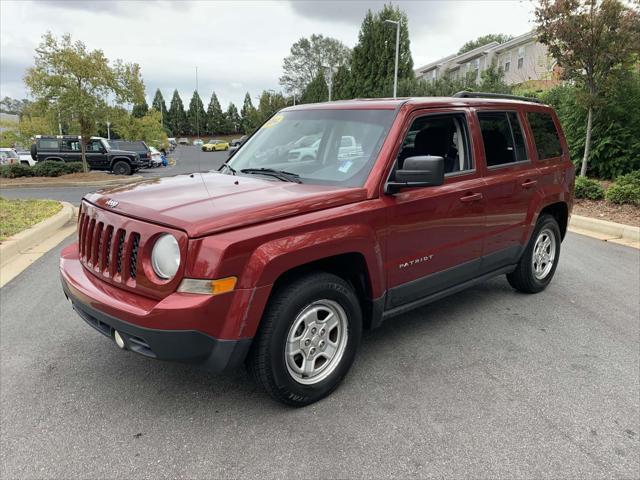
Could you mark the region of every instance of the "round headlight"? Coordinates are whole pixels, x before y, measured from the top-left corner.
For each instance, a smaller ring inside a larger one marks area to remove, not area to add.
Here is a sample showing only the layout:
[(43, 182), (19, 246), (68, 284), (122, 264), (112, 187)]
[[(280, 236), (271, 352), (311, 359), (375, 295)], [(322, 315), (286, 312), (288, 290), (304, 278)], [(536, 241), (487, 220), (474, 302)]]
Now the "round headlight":
[(167, 234), (162, 234), (157, 240), (153, 248), (151, 257), (153, 269), (157, 276), (163, 279), (169, 279), (173, 277), (178, 270), (180, 263), (180, 252), (178, 243), (174, 236)]

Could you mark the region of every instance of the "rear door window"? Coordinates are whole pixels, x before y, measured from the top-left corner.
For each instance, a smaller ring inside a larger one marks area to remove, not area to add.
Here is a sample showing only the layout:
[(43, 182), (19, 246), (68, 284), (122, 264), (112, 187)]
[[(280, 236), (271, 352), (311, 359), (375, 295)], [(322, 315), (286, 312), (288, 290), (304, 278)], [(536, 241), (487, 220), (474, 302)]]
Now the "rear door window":
[(527, 160), (526, 149), (520, 123), (516, 112), (479, 112), (478, 115), (484, 146), (486, 162), (488, 167), (502, 166)]
[(555, 124), (550, 114), (542, 112), (528, 112), (527, 117), (533, 136), (538, 156), (540, 160), (558, 157), (562, 155), (562, 148)]

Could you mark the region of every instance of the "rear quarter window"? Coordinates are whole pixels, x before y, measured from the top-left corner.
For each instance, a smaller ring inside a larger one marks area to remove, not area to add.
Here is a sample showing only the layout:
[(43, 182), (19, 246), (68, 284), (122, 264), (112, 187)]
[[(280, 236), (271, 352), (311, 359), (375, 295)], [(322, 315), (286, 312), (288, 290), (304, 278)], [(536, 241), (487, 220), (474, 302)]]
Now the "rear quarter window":
[(59, 148), (59, 144), (57, 139), (39, 139), (38, 142), (38, 149), (47, 150), (58, 150)]
[(534, 142), (535, 142), (538, 159), (542, 160), (562, 156), (562, 149), (558, 133), (554, 121), (549, 113), (539, 112), (527, 112), (527, 119), (532, 131)]

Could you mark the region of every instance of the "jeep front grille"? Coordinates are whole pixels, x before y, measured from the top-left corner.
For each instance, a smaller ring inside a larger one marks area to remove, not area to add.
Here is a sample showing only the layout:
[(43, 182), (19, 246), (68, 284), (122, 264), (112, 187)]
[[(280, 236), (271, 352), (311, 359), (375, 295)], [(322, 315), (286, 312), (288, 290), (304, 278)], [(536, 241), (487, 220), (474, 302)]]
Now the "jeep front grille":
[(109, 225), (91, 218), (83, 211), (80, 216), (78, 237), (80, 259), (86, 267), (120, 282), (125, 282), (130, 279), (136, 279), (138, 267), (138, 252), (140, 240), (140, 234), (136, 232), (129, 232), (114, 225)]

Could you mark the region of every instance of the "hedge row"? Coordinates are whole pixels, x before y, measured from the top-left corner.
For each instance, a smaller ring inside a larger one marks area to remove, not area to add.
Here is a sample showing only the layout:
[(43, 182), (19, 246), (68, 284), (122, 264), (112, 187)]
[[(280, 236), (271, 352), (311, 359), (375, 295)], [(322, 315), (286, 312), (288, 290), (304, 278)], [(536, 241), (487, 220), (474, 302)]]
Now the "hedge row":
[(584, 177), (577, 177), (575, 185), (575, 198), (584, 198), (592, 200), (599, 200), (603, 198), (612, 203), (619, 204), (628, 204), (640, 206), (640, 169), (619, 177), (616, 180), (606, 191), (597, 180), (591, 179)]
[(45, 161), (38, 163), (32, 167), (27, 165), (18, 164), (6, 165), (0, 166), (0, 177), (5, 178), (32, 177), (57, 177), (63, 175), (75, 173), (79, 173), (83, 171), (83, 167), (81, 162), (69, 162), (69, 163), (57, 161)]

